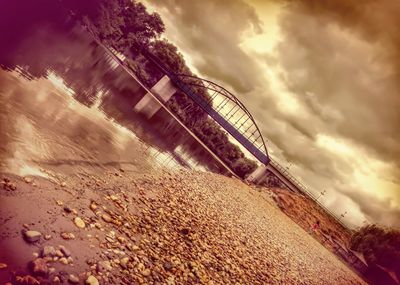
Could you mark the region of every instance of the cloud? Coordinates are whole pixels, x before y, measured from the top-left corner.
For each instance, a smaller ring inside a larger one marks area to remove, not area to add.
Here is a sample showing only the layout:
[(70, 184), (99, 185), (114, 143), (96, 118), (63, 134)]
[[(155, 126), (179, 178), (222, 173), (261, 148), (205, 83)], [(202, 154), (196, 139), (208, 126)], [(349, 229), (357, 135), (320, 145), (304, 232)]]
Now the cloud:
[(262, 33), (262, 24), (255, 11), (251, 6), (240, 0), (226, 1), (217, 0), (199, 1), (172, 0), (162, 1), (150, 0), (150, 3), (159, 9), (167, 26), (167, 36), (185, 52), (189, 54), (199, 72), (231, 86), (236, 90), (242, 93), (249, 92), (262, 83), (262, 74), (255, 60), (244, 52), (239, 46), (243, 33)]
[[(279, 42), (274, 50), (265, 53), (249, 49), (242, 43), (246, 37), (266, 32), (261, 20), (269, 16), (264, 1), (224, 1), (210, 0), (198, 2), (178, 0), (159, 1), (151, 0), (151, 4), (160, 12), (167, 25), (167, 35), (183, 52), (201, 75), (231, 87), (256, 118), (269, 147), (276, 159), (292, 162), (291, 171), (301, 178), (317, 192), (327, 188), (331, 196), (327, 201), (332, 210), (355, 206), (355, 220), (361, 221), (364, 215), (374, 221), (390, 223), (399, 215), (400, 195), (392, 195), (392, 202), (377, 200), (377, 205), (368, 207), (367, 201), (386, 189), (375, 189), (376, 194), (369, 194), (359, 185), (354, 185), (356, 171), (361, 170), (377, 177), (383, 182), (390, 181), (398, 183), (400, 171), (400, 98), (399, 94), (400, 56), (400, 34), (396, 31), (400, 24), (400, 2), (389, 0), (378, 1), (334, 0), (321, 1), (317, 0), (273, 1), (282, 4), (279, 20)], [(385, 168), (377, 168), (375, 161), (380, 162)], [(262, 8), (266, 14), (262, 18), (258, 8)], [(329, 138), (327, 142), (321, 144), (321, 137)], [(349, 148), (349, 153), (340, 151)]]

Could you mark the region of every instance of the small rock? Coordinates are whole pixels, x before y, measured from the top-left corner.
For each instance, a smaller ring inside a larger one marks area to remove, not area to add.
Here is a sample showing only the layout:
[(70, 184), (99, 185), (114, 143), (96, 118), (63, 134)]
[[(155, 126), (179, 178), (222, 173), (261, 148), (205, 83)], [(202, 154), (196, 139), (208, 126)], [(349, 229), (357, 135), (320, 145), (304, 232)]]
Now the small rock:
[(102, 219), (106, 222), (110, 223), (112, 220), (112, 218), (107, 214), (103, 214), (102, 217)]
[(26, 241), (31, 243), (39, 241), (42, 235), (40, 232), (31, 230), (27, 230), (29, 231), (23, 231), (23, 234), (24, 238)]
[(150, 269), (146, 269), (141, 272), (142, 275), (147, 277), (147, 275), (148, 277), (151, 273)]
[(32, 182), (32, 178), (28, 177), (24, 177), (24, 181), (29, 184), (30, 183)]
[(68, 279), (68, 283), (69, 282), (73, 284), (77, 284), (79, 283), (79, 279), (76, 275), (70, 274)]
[(90, 209), (93, 211), (95, 211), (98, 207), (93, 201), (90, 205)]
[(66, 213), (71, 213), (72, 212), (72, 208), (71, 208), (68, 206), (64, 206), (64, 208), (63, 208)]
[(64, 257), (64, 255), (62, 251), (60, 250), (56, 250), (56, 256), (59, 257)]
[(190, 231), (188, 228), (184, 228), (180, 230), (181, 234), (186, 235), (187, 235), (191, 232)]
[(58, 206), (62, 206), (63, 205), (63, 201), (57, 200), (56, 203)]
[(111, 271), (112, 269), (112, 267), (110, 261), (100, 261), (99, 263), (98, 261), (97, 267), (97, 271), (100, 272), (107, 271)]
[(59, 248), (61, 252), (62, 252), (64, 256), (69, 257), (71, 256), (71, 254), (70, 250), (69, 250), (64, 246), (60, 245)]
[(77, 227), (82, 229), (86, 227), (84, 226), (86, 226), (84, 221), (79, 217), (75, 217), (74, 220), (74, 222)]
[(7, 264), (3, 263), (0, 263), (0, 271), (2, 269), (6, 269), (7, 268)]
[(45, 246), (42, 250), (42, 257), (46, 257), (48, 256), (52, 257), (56, 255), (56, 251), (54, 247), (52, 246)]
[(167, 271), (171, 271), (174, 266), (173, 263), (169, 262), (165, 262), (163, 265), (164, 269)]
[(34, 277), (30, 275), (25, 275), (27, 276), (16, 276), (15, 278), (16, 284), (36, 285), (40, 285), (40, 282)]
[(57, 276), (55, 276), (52, 281), (54, 283), (61, 283), (61, 279)]
[(50, 240), (52, 237), (52, 236), (48, 234), (44, 236), (45, 241), (46, 240)]
[(88, 285), (99, 285), (99, 280), (98, 282), (97, 278), (92, 275), (90, 275), (87, 279), (85, 283)]
[(129, 257), (125, 257), (121, 259), (120, 262), (121, 268), (122, 266), (125, 270), (127, 267), (127, 265), (129, 261)]
[(59, 259), (59, 262), (65, 265), (67, 265), (69, 263), (67, 259), (68, 258), (63, 257)]
[(36, 258), (31, 264), (32, 271), (34, 275), (42, 276), (46, 276), (47, 275), (49, 270), (46, 261), (42, 258)]
[(62, 186), (60, 187), (66, 187), (67, 186), (66, 182), (62, 182), (60, 185)]
[(68, 240), (75, 239), (75, 235), (72, 233), (63, 232), (62, 234), (61, 232), (61, 237), (66, 240)]

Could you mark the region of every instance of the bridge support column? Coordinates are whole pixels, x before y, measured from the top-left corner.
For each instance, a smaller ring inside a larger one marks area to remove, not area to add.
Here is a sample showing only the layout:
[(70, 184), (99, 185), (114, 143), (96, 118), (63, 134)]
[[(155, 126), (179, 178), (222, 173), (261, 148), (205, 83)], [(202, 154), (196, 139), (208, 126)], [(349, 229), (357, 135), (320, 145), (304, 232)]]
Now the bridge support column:
[(246, 179), (246, 181), (251, 182), (256, 184), (262, 181), (263, 177), (264, 178), (267, 171), (267, 166), (263, 164), (262, 164), (252, 172)]
[[(164, 103), (168, 101), (177, 90), (177, 89), (172, 83), (168, 76), (165, 75), (149, 90), (154, 94)], [(147, 118), (151, 118), (161, 107), (161, 106), (154, 98), (152, 94), (146, 93), (142, 99), (134, 106), (134, 111), (140, 113), (144, 114)]]

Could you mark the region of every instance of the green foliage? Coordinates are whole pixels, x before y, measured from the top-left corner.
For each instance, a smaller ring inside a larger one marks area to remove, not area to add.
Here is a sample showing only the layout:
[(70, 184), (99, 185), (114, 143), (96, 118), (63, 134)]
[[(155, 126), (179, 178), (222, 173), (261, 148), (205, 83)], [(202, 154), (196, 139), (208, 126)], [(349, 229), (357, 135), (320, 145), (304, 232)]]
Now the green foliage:
[(366, 260), (369, 264), (377, 264), (383, 266), (396, 272), (397, 275), (400, 276), (400, 230), (384, 228), (376, 225), (369, 225), (362, 228), (353, 235), (350, 241), (350, 249), (363, 253)]

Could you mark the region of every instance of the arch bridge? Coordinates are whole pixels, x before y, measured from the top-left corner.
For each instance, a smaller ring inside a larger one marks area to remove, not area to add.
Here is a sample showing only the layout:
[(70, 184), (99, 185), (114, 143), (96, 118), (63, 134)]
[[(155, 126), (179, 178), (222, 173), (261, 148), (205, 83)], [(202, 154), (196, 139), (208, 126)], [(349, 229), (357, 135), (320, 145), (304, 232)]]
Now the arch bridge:
[(160, 108), (165, 107), (165, 103), (179, 90), (185, 94), (208, 115), (214, 120), (241, 145), (262, 164), (246, 179), (251, 182), (259, 183), (265, 179), (267, 170), (271, 172), (278, 178), (291, 190), (298, 193), (308, 193), (307, 188), (300, 182), (296, 179), (284, 168), (270, 158), (265, 141), (255, 120), (249, 111), (245, 106), (236, 96), (220, 85), (209, 80), (200, 78), (192, 75), (180, 74), (176, 74), (170, 71), (156, 58), (152, 55), (148, 53), (143, 54), (146, 58), (154, 64), (162, 74), (162, 78), (151, 88), (147, 88), (137, 76), (132, 71), (130, 67), (120, 55), (114, 50), (109, 48), (98, 42), (99, 45), (103, 47), (106, 52), (106, 57), (112, 67), (120, 66), (147, 91), (141, 100), (134, 106), (134, 110), (143, 114), (149, 118), (153, 116)]
[[(267, 165), (270, 161), (266, 144), (259, 128), (255, 120), (249, 111), (241, 101), (236, 96), (220, 85), (209, 80), (186, 74), (176, 74), (172, 72), (162, 63), (152, 55), (148, 53), (144, 53), (145, 57), (157, 67), (164, 75), (150, 90), (165, 103), (179, 90), (185, 94), (216, 122), (253, 156), (262, 164)], [(141, 105), (139, 101), (139, 110)]]

